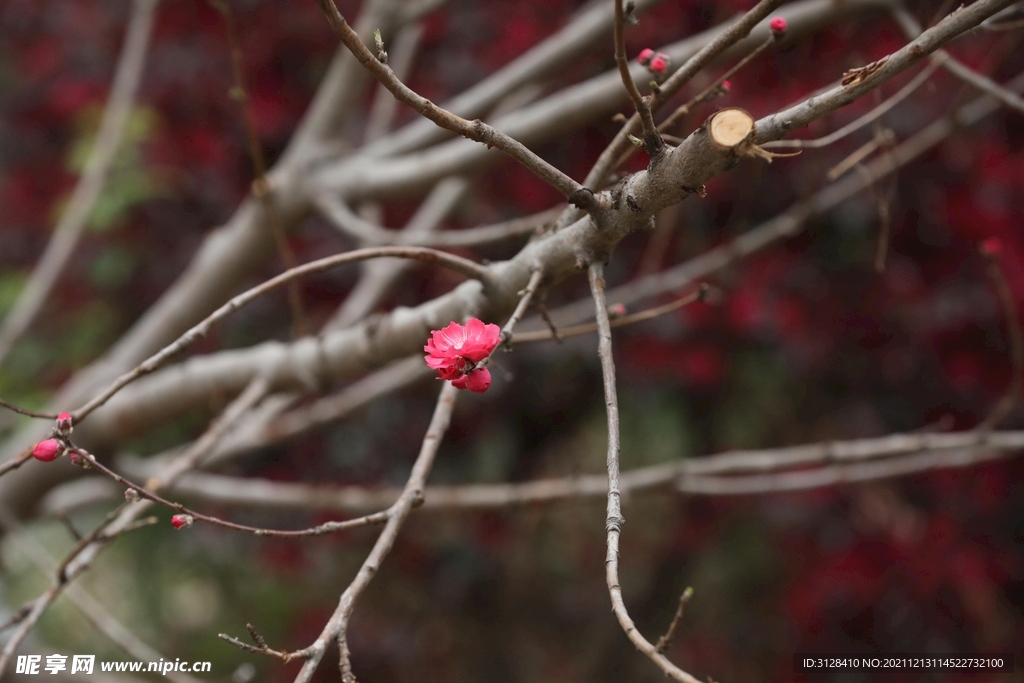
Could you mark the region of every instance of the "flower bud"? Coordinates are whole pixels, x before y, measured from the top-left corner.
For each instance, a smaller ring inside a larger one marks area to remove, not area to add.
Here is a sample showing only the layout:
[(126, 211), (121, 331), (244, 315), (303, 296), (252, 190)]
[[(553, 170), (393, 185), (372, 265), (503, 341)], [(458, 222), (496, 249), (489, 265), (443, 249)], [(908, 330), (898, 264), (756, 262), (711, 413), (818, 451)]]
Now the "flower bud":
[(45, 462), (50, 462), (58, 458), (62, 450), (61, 444), (55, 439), (47, 439), (36, 444), (32, 451), (32, 456), (38, 460)]
[(63, 435), (69, 435), (72, 431), (72, 416), (67, 412), (61, 412), (56, 419), (56, 427), (59, 433)]
[(125, 500), (130, 503), (134, 503), (139, 502), (140, 498), (138, 491), (133, 488), (127, 488), (124, 493)]
[(788, 25), (787, 21), (781, 17), (775, 17), (769, 21), (769, 26), (775, 38), (781, 38), (785, 33), (787, 31)]
[(176, 529), (181, 529), (190, 527), (194, 523), (194, 518), (188, 514), (179, 514), (171, 516), (171, 525)]
[(667, 67), (667, 62), (660, 53), (659, 55), (651, 59), (649, 66), (650, 70), (657, 73), (663, 73)]
[(649, 48), (645, 48), (638, 54), (637, 60), (641, 65), (647, 66), (655, 54), (653, 50)]

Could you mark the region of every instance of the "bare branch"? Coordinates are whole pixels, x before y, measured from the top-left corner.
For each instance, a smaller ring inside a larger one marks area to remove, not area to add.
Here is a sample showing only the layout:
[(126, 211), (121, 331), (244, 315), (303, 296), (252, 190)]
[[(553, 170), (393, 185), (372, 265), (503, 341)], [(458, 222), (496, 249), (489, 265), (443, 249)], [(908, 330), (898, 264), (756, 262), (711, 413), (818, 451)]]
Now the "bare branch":
[(106, 183), (108, 175), (117, 155), (136, 95), (145, 61), (157, 0), (134, 0), (132, 13), (110, 94), (100, 124), (95, 143), (86, 162), (84, 170), (64, 210), (44, 253), (25, 286), (0, 326), (0, 364), (5, 359), (14, 344), (28, 328), (38, 314), (72, 254)]
[[(709, 287), (702, 284), (696, 291), (663, 305), (644, 310), (639, 312), (618, 317), (610, 320), (610, 328), (616, 328), (634, 324), (656, 318), (695, 302), (702, 300), (706, 297)], [(514, 343), (522, 343), (548, 340), (554, 338), (566, 338), (591, 333), (599, 330), (599, 323), (586, 324), (562, 328), (556, 332), (552, 329), (521, 333), (515, 337)]]
[[(951, 115), (935, 121), (893, 149), (891, 153), (865, 166), (866, 173), (851, 176), (826, 187), (782, 213), (754, 228), (727, 244), (709, 250), (695, 258), (661, 272), (618, 287), (609, 293), (610, 300), (627, 304), (647, 297), (681, 289), (779, 241), (798, 234), (810, 219), (835, 208), (879, 179), (883, 178), (917, 159), (959, 128), (972, 126), (998, 109), (999, 101), (985, 95), (959, 108)], [(581, 300), (551, 313), (558, 323), (585, 319), (593, 308), (591, 300)], [(1010, 82), (1009, 88), (1024, 89), (1024, 74)]]
[[(296, 679), (296, 683), (309, 683), (329, 644), (345, 630), (357, 599), (369, 584), (383, 560), (389, 553), (406, 518), (416, 504), (422, 500), (426, 480), (443, 437), (448, 427), (458, 391), (449, 382), (445, 382), (439, 396), (437, 404), (420, 451), (409, 478), (398, 500), (387, 511), (388, 519), (384, 529), (351, 584), (343, 592), (336, 609), (320, 635), (307, 650), (307, 659)], [(347, 648), (342, 649), (343, 654), (347, 652)]]
[(537, 269), (532, 274), (526, 288), (522, 291), (520, 301), (513, 312), (506, 324), (502, 329), (500, 334), (503, 343), (510, 346), (513, 341), (513, 330), (522, 318), (535, 295), (544, 277), (542, 270)]
[(421, 233), (408, 230), (391, 230), (367, 221), (354, 212), (339, 197), (324, 194), (317, 197), (316, 202), (318, 207), (335, 226), (354, 237), (374, 245), (412, 245), (440, 248), (480, 246), (535, 233), (541, 228), (552, 223), (563, 210), (564, 205), (531, 215), (487, 226), (439, 233)]
[(664, 144), (654, 124), (649, 99), (642, 96), (636, 86), (629, 69), (629, 61), (625, 52), (624, 35), (625, 16), (623, 9), (623, 0), (613, 0), (615, 17), (613, 25), (614, 55), (621, 79), (641, 121), (645, 148), (650, 157), (654, 158), (662, 151)]
[[(362, 263), (362, 276), (339, 309), (323, 327), (324, 332), (348, 327), (361, 320), (373, 310), (400, 275), (414, 264), (407, 261), (389, 260), (375, 260)], [(409, 242), (420, 241), (430, 236), (444, 219), (453, 211), (469, 187), (468, 181), (461, 177), (452, 177), (437, 184), (402, 231), (388, 231), (378, 228), (389, 237), (397, 235)], [(340, 199), (336, 203), (348, 215), (361, 222), (361, 217), (349, 211)], [(377, 244), (377, 240), (361, 239), (365, 246)]]
[(33, 411), (18, 406), (10, 402), (0, 399), (0, 406), (16, 413), (30, 417), (45, 419), (56, 419), (56, 414)]
[(765, 143), (764, 148), (785, 148), (818, 149), (832, 144), (838, 141), (878, 119), (918, 89), (949, 56), (937, 55), (930, 65), (921, 71), (917, 76), (896, 93), (868, 112), (854, 121), (831, 133), (818, 139), (808, 140), (781, 140)]
[(231, 299), (168, 346), (113, 382), (106, 390), (72, 413), (74, 423), (79, 424), (94, 410), (102, 405), (127, 384), (157, 369), (196, 340), (206, 335), (213, 324), (241, 307), (296, 278), (330, 269), (342, 265), (374, 258), (392, 257), (418, 260), (439, 265), (488, 284), (494, 279), (489, 270), (467, 259), (431, 249), (414, 247), (380, 247), (353, 251), (317, 260), (289, 270)]
[(681, 594), (675, 614), (666, 632), (658, 641), (656, 645), (656, 649), (659, 653), (663, 653), (667, 649), (684, 614), (686, 606), (692, 597), (693, 593), (692, 587), (687, 587)]
[(1010, 343), (1010, 352), (1012, 367), (1010, 383), (1004, 395), (989, 414), (976, 428), (981, 431), (990, 430), (996, 427), (1003, 421), (1019, 400), (1024, 379), (1024, 334), (1009, 281), (999, 262), (999, 253), (983, 253), (988, 262), (988, 273), (995, 286), (1009, 333)]
[[(720, 33), (689, 59), (661, 85), (650, 101), (651, 112), (656, 112), (697, 74), (735, 43), (746, 37), (756, 25), (782, 4), (784, 0), (761, 0), (756, 6), (747, 12), (736, 22)], [(595, 189), (603, 185), (614, 164), (630, 145), (628, 135), (637, 133), (640, 122), (640, 115), (633, 115), (603, 152), (588, 174), (583, 184), (586, 188)]]
[(596, 262), (589, 267), (589, 277), (599, 329), (599, 354), (601, 361), (608, 429), (607, 470), (608, 476), (607, 511), (606, 518), (607, 552), (605, 561), (606, 579), (614, 613), (626, 635), (638, 650), (650, 659), (669, 677), (681, 683), (700, 683), (698, 679), (677, 667), (662, 654), (640, 633), (629, 615), (622, 596), (618, 569), (620, 532), (625, 520), (622, 514), (619, 463), (619, 415), (614, 360), (612, 354), (611, 336), (602, 265)]
[(520, 143), (478, 119), (471, 122), (439, 107), (416, 93), (403, 84), (389, 67), (374, 56), (347, 23), (332, 0), (318, 0), (336, 34), (361, 63), (397, 98), (440, 127), (504, 152), (518, 161), (529, 170), (567, 197), (578, 197), (581, 186), (566, 175), (543, 160)]
[[(104, 546), (118, 535), (138, 527), (137, 518), (153, 504), (148, 501), (134, 504), (123, 504), (113, 512), (87, 536), (80, 540), (59, 564), (51, 585), (31, 603), (31, 609), (0, 652), (0, 677), (17, 648), (52, 602), (75, 578), (91, 566), (92, 561)], [(231, 403), (219, 419), (214, 422), (193, 446), (172, 462), (157, 476), (151, 477), (147, 484), (149, 490), (154, 491), (173, 483), (185, 472), (194, 467), (206, 456), (240, 416), (244, 414), (266, 394), (267, 384), (262, 378), (253, 381), (245, 391)], [(10, 516), (0, 508), (0, 520), (6, 527), (11, 525)]]
[[(1024, 114), (1024, 98), (987, 77), (978, 73), (950, 55), (943, 50), (939, 50), (932, 57), (933, 62), (941, 65), (950, 73), (978, 89), (994, 97), (1010, 108)], [(901, 7), (897, 7), (892, 13), (894, 18), (909, 38), (914, 38), (921, 34), (922, 30), (914, 16)]]
[(757, 123), (757, 143), (761, 143), (777, 139), (790, 132), (800, 128), (852, 102), (976, 26), (985, 19), (1012, 3), (1012, 0), (981, 0), (967, 7), (958, 9), (899, 50), (861, 69), (854, 75), (844, 79), (845, 83), (819, 96), (811, 98), (803, 103), (764, 118)]
[[(66, 596), (99, 631), (138, 661), (156, 661), (164, 658), (162, 654), (143, 641), (112, 614), (88, 592), (78, 585), (67, 585), (64, 590)], [(56, 561), (40, 543), (30, 534), (19, 534), (15, 533), (10, 536), (20, 552), (24, 555), (43, 573), (52, 573)], [(183, 672), (169, 671), (166, 676), (177, 683), (197, 683), (197, 679)], [(18, 610), (22, 618), (27, 615), (28, 609)], [(9, 532), (12, 530), (10, 520), (4, 520)]]
[[(889, 478), (939, 468), (969, 466), (987, 460), (1024, 451), (1024, 431), (996, 431), (983, 434), (974, 431), (951, 433), (920, 432), (869, 439), (817, 443), (763, 450), (735, 451), (665, 463), (621, 472), (619, 489), (623, 495), (657, 490), (674, 491), (696, 495), (730, 495), (816, 488), (872, 479)], [(171, 488), (175, 493), (211, 503), (270, 509), (333, 511), (354, 514), (388, 507), (400, 496), (400, 490), (393, 488), (342, 487), (253, 479), (203, 473), (189, 473)], [(608, 487), (607, 474), (587, 474), (517, 483), (432, 486), (425, 489), (423, 511), (458, 511), (491, 510), (544, 505), (607, 497)]]
[[(261, 144), (258, 137), (249, 103), (249, 97), (245, 82), (243, 55), (235, 31), (232, 11), (228, 0), (209, 0), (210, 4), (221, 14), (225, 27), (235, 83), (231, 94), (238, 102), (243, 116), (248, 152), (255, 176), (251, 187), (253, 195), (262, 202), (274, 240), (275, 245), (286, 270), (294, 268), (299, 264), (287, 240), (278, 210), (267, 179), (267, 168)], [(288, 282), (288, 299), (293, 318), (293, 337), (298, 338), (307, 334), (307, 325), (297, 279)]]

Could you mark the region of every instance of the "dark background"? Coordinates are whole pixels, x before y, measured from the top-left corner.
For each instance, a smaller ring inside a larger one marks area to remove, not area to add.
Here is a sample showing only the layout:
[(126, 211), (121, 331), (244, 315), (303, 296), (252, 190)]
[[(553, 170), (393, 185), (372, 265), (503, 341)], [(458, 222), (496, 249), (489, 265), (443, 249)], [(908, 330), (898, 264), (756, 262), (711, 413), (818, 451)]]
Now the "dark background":
[[(1006, 320), (976, 245), (991, 235), (1003, 241), (1002, 263), (1017, 302), (1024, 298), (1021, 225), (1024, 214), (1024, 116), (1002, 110), (808, 226), (808, 231), (716, 275), (714, 300), (617, 333), (624, 469), (720, 451), (885, 435), (897, 431), (970, 429), (986, 416), (1011, 381)], [(641, 630), (653, 641), (669, 623), (681, 590), (692, 585), (696, 594), (668, 656), (688, 671), (721, 682), (926, 680), (925, 674), (848, 673), (802, 679), (792, 671), (792, 652), (1017, 652), (1017, 673), (996, 675), (931, 674), (930, 681), (1018, 680), (1024, 663), (1024, 464), (1012, 457), (985, 465), (791, 494), (713, 498), (647, 493), (626, 500), (621, 569), (625, 599)], [(663, 675), (631, 647), (612, 617), (604, 581), (604, 502), (592, 501), (499, 512), (415, 513), (357, 610), (349, 632), (356, 674), (364, 681), (659, 681)], [(166, 0), (160, 5), (140, 96), (119, 162), (72, 263), (42, 315), (0, 371), (0, 397), (40, 406), (55, 388), (112, 344), (184, 270), (204, 235), (232, 214), (252, 180), (221, 16), (196, 0)], [(226, 680), (241, 662), (254, 662), (260, 680), (289, 681), (298, 669), (236, 650), (215, 637), (255, 624), (274, 648), (303, 648), (318, 634), (374, 538), (374, 531), (295, 541), (260, 539), (201, 526), (181, 535), (162, 524), (118, 541), (83, 581), (106, 606), (166, 657), (214, 661), (212, 680)], [(122, 40), (128, 2), (4, 0), (0, 15), (0, 310), (9, 306), (43, 248), (95, 132)], [(595, 339), (586, 336), (565, 345), (533, 344), (501, 357), (490, 392), (461, 401), (430, 482), (503, 482), (602, 470), (606, 432)], [(671, 238), (649, 254), (650, 234), (623, 241), (607, 270), (611, 287), (649, 268), (673, 265), (740, 234), (823, 186), (825, 172), (872, 136), (869, 128), (829, 148), (768, 164), (750, 160), (709, 183), (706, 199), (691, 199), (660, 217)], [(428, 382), (376, 402), (350, 420), (232, 464), (233, 474), (325, 483), (401, 484), (425, 429), (438, 385)], [(258, 134), (271, 161), (283, 149), (334, 53), (335, 42), (315, 2), (232, 1)], [(409, 85), (437, 102), (462, 91), (561, 26), (578, 4), (523, 0), (511, 3), (452, 0), (430, 15)], [(731, 94), (694, 113), (679, 132), (687, 134), (721, 103), (764, 116), (905, 43), (893, 21), (875, 15), (771, 48), (733, 78)], [(448, 228), (466, 227), (549, 208), (559, 197), (527, 172), (504, 162), (479, 175)], [(627, 32), (629, 54), (670, 42), (725, 20), (748, 3), (664, 1)], [(882, 121), (902, 140), (976, 93), (941, 71)], [(269, 297), (224, 324), (204, 351), (288, 337), (289, 312), (282, 296)], [(952, 46), (958, 58), (1003, 83), (1024, 68), (1019, 31), (967, 35)], [(38, 636), (64, 651), (127, 659), (64, 601), (43, 620)], [(618, 126), (605, 119), (536, 151), (579, 180)], [(353, 268), (305, 280), (303, 298), (316, 320), (326, 320), (356, 281)], [(44, 581), (9, 542), (3, 546), (2, 595), (11, 607), (36, 594)], [(289, 238), (302, 262), (353, 246), (321, 219), (310, 218)], [(410, 274), (388, 306), (415, 303), (448, 290), (451, 277), (423, 267)], [(610, 34), (606, 45), (560, 70), (546, 91), (613, 68)], [(122, 449), (149, 454), (199, 433), (202, 423), (184, 419)], [(880, 197), (891, 190), (891, 244), (885, 273), (873, 271)], [(224, 509), (210, 512), (255, 524), (306, 526), (320, 517)], [(59, 523), (40, 519), (30, 530), (56, 555), (72, 543)], [(835, 130), (882, 99), (871, 97), (812, 126), (811, 137)], [(385, 204), (385, 225), (400, 226), (417, 205), (405, 200)], [(552, 306), (587, 296), (583, 277), (552, 293)], [(497, 260), (515, 253), (516, 245), (464, 253)], [(338, 680), (333, 652), (322, 663), (318, 681)], [(938, 8), (919, 2), (914, 14), (927, 24)], [(1022, 412), (1015, 408), (1002, 427), (1021, 428)], [(358, 142), (365, 119), (357, 116), (347, 137)], [(105, 508), (79, 512), (82, 529)], [(890, 94), (910, 78), (906, 75), (882, 89)], [(260, 278), (279, 272), (274, 260)]]

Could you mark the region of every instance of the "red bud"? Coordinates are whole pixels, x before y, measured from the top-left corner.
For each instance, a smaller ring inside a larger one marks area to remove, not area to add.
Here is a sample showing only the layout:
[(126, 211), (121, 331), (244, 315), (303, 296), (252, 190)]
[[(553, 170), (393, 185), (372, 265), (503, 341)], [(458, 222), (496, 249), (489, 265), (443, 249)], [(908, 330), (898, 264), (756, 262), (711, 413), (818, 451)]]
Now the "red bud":
[(178, 514), (171, 517), (171, 524), (176, 529), (181, 529), (190, 527), (193, 523), (194, 519), (191, 515), (185, 514)]
[(54, 439), (47, 439), (36, 444), (32, 451), (32, 456), (43, 462), (50, 462), (58, 458), (62, 448), (59, 442)]

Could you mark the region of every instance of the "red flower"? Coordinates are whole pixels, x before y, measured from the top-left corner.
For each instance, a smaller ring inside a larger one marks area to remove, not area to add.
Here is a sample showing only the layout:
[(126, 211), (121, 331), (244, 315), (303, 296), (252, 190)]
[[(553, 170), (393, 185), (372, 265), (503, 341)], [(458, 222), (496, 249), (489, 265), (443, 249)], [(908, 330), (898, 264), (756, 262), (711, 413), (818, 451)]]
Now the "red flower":
[(772, 32), (778, 36), (779, 35), (785, 33), (788, 27), (787, 21), (781, 17), (776, 17), (770, 20), (769, 25)]
[(32, 456), (43, 462), (50, 462), (57, 459), (61, 451), (61, 445), (56, 439), (47, 439), (36, 444), (32, 451)]
[(185, 514), (178, 514), (171, 517), (171, 525), (176, 529), (181, 529), (190, 527), (193, 523), (194, 519), (191, 515)]
[(427, 353), (424, 360), (429, 367), (438, 371), (439, 379), (452, 381), (454, 387), (483, 393), (489, 387), (491, 379), (489, 371), (485, 368), (477, 368), (476, 365), (488, 357), (500, 341), (500, 330), (496, 324), (485, 324), (477, 318), (470, 318), (464, 326), (456, 322), (450, 324), (442, 330), (434, 330), (424, 349)]

